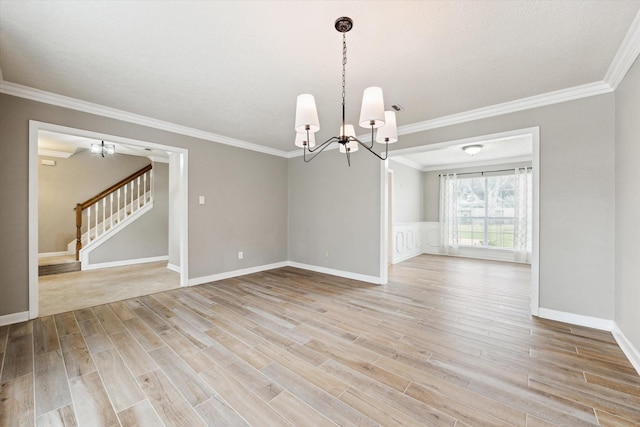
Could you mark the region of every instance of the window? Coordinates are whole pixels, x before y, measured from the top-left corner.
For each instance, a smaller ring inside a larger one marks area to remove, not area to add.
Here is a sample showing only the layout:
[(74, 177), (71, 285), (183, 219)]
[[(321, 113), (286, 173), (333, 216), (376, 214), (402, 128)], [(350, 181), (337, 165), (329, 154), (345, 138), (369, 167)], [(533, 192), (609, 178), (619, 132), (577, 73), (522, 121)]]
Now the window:
[(472, 178), (459, 177), (457, 189), (457, 206), (458, 244), (462, 246), (469, 246), (514, 249), (514, 239), (516, 219), (516, 204), (515, 177), (510, 175), (471, 177)]

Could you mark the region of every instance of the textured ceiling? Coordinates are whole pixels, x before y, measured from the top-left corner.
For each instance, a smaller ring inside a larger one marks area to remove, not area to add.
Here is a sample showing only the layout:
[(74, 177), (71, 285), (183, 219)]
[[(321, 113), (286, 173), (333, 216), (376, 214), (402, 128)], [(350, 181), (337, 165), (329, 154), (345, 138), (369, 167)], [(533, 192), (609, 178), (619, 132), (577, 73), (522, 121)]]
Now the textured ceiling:
[(336, 18), (349, 15), (354, 21), (354, 29), (348, 33), (347, 96), (347, 121), (357, 121), (363, 88), (374, 85), (383, 87), (386, 105), (400, 104), (407, 110), (397, 115), (400, 126), (602, 80), (640, 7), (640, 1), (494, 1), (288, 2), (272, 1), (162, 2), (152, 1), (122, 2), (0, 1), (0, 68), (3, 80), (244, 141), (286, 151), (293, 151), (295, 99), (299, 93), (315, 94), (321, 127), (317, 140), (324, 140), (336, 133), (340, 121), (341, 35), (332, 27)]

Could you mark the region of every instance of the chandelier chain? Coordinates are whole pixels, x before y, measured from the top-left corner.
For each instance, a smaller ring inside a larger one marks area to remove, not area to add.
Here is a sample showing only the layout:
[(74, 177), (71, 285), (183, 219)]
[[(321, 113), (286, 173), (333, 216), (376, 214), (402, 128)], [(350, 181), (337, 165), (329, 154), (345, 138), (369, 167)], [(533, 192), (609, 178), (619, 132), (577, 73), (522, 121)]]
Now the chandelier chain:
[(343, 123), (344, 121), (344, 113), (346, 94), (346, 70), (347, 56), (346, 33), (343, 32), (343, 50), (342, 73), (342, 94), (343, 116)]

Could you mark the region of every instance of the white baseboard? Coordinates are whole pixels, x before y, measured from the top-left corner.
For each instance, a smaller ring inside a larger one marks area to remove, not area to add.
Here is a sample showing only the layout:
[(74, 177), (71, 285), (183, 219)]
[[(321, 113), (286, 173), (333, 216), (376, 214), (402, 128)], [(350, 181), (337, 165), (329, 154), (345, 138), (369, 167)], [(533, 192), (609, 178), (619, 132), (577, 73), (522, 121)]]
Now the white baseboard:
[(17, 323), (29, 320), (29, 311), (25, 311), (23, 312), (19, 312), (0, 316), (0, 326), (8, 325)]
[(613, 331), (614, 329), (615, 321), (611, 320), (581, 315), (567, 312), (563, 312), (540, 307), (538, 314), (539, 317), (580, 326), (588, 327), (600, 330), (609, 331)]
[(168, 261), (168, 256), (160, 256), (154, 257), (116, 261), (103, 263), (91, 264), (88, 265), (84, 263), (81, 264), (82, 271), (92, 270), (105, 268), (126, 266), (131, 265), (146, 263), (162, 261)]
[(416, 251), (418, 252), (413, 252), (407, 253), (397, 257), (393, 257), (392, 264), (396, 264), (407, 260), (422, 254), (424, 252), (420, 251)]
[(38, 256), (39, 260), (41, 258), (55, 257), (59, 256), (74, 255), (74, 253), (73, 252), (63, 251), (59, 251), (59, 252), (39, 253)]
[(381, 278), (379, 277), (344, 271), (329, 268), (318, 266), (311, 265), (295, 262), (289, 261), (287, 265), (293, 267), (312, 271), (336, 276), (345, 278), (352, 279), (375, 284), (381, 284)]
[(640, 352), (626, 337), (616, 323), (614, 323), (614, 328), (612, 332), (615, 339), (618, 344), (635, 369), (640, 376)]
[(640, 374), (640, 353), (626, 337), (615, 321), (570, 313), (557, 311), (544, 308), (539, 308), (539, 317), (562, 322), (611, 332), (617, 343), (636, 371)]
[(180, 273), (181, 273), (181, 269), (180, 266), (171, 263), (167, 263), (167, 269), (168, 269), (175, 272)]
[(270, 270), (287, 266), (287, 262), (280, 262), (276, 263), (236, 270), (217, 274), (188, 279), (187, 286), (193, 286), (240, 276)]

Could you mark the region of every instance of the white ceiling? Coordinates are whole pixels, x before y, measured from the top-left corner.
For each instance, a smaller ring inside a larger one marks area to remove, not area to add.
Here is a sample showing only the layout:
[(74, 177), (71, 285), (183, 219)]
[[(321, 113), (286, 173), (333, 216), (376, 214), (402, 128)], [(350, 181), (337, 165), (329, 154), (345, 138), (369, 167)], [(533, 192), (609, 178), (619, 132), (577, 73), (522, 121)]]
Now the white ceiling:
[[(0, 77), (7, 83), (22, 85), (287, 152), (295, 150), (293, 126), (297, 94), (312, 93), (317, 99), (321, 128), (316, 140), (324, 140), (336, 133), (340, 122), (342, 38), (333, 26), (336, 17), (349, 16), (354, 20), (354, 29), (348, 33), (347, 96), (347, 121), (357, 120), (363, 88), (376, 84), (384, 89), (386, 105), (401, 104), (406, 110), (398, 115), (398, 125), (405, 126), (466, 111), (603, 80), (640, 6), (640, 1), (314, 1), (218, 1), (214, 2), (168, 1), (0, 1)], [(396, 148), (402, 148), (402, 135)]]
[[(391, 155), (391, 159), (423, 171), (436, 171), (466, 167), (494, 165), (500, 164), (532, 161), (533, 144), (531, 134), (480, 141), (469, 143), (443, 144), (447, 146), (442, 148), (440, 144), (425, 146), (421, 152), (399, 155)], [(474, 155), (467, 154), (462, 148), (471, 145), (482, 145), (481, 151)]]

